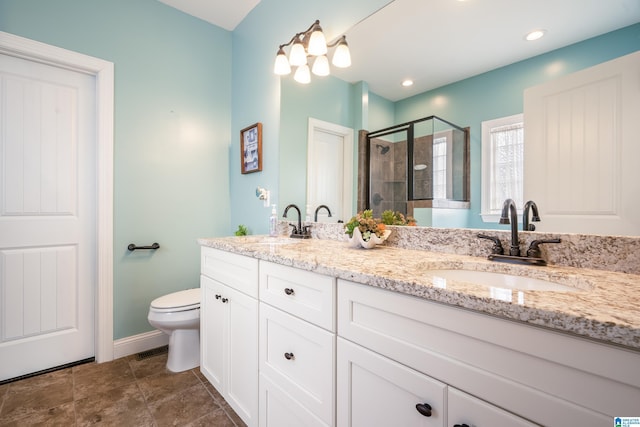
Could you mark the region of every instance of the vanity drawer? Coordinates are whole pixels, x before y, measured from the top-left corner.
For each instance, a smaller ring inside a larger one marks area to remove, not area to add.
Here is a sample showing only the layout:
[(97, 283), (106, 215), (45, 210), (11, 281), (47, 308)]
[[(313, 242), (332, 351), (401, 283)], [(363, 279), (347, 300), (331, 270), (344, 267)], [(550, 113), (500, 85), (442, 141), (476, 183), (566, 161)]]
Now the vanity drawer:
[(306, 408), (328, 424), (332, 424), (334, 409), (334, 385), (335, 335), (321, 328), (317, 327), (263, 303), (260, 303), (260, 347), (259, 354), (261, 375), (265, 375), (280, 386), (286, 393), (292, 396)]
[(201, 252), (201, 273), (230, 287), (258, 299), (258, 260), (253, 258), (223, 251), (208, 247), (202, 247)]
[(337, 427), (401, 426), (444, 427), (446, 419), (446, 400), (447, 386), (443, 383), (344, 339), (337, 337)]
[(303, 270), (272, 263), (261, 261), (260, 266), (260, 300), (335, 333), (335, 288), (336, 279), (334, 278)]
[(449, 388), (447, 397), (448, 403), (448, 420), (451, 425), (486, 426), (534, 427), (538, 426), (537, 425), (474, 397), (454, 388)]

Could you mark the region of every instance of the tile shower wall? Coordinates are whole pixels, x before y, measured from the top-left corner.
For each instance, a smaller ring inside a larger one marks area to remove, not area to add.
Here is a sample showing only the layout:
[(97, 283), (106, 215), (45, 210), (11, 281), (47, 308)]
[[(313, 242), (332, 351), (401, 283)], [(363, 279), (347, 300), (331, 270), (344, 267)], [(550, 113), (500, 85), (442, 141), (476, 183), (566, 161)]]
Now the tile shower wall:
[(407, 141), (391, 142), (381, 139), (371, 139), (371, 148), (370, 178), (371, 186), (371, 207), (374, 212), (374, 216), (380, 216), (383, 211), (388, 210), (398, 211), (406, 213), (407, 205), (407, 166), (406, 162), (407, 156)]

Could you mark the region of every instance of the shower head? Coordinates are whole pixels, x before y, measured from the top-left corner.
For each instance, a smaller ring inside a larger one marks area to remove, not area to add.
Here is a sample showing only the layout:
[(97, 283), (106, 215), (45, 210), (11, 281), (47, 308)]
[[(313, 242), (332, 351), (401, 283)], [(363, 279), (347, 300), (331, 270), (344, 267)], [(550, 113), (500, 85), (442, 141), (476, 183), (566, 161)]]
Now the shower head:
[(390, 146), (384, 146), (380, 144), (376, 144), (376, 148), (379, 149), (379, 153), (382, 155), (385, 155), (390, 150)]

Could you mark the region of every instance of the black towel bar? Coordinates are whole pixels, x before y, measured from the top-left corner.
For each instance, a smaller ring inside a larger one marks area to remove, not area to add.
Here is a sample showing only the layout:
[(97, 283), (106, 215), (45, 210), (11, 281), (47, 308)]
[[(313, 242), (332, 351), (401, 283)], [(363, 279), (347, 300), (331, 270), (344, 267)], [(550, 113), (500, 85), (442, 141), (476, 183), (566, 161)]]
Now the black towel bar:
[(133, 243), (132, 243), (128, 245), (127, 248), (129, 251), (133, 251), (139, 249), (153, 249), (153, 250), (161, 248), (159, 247), (161, 246), (157, 243), (153, 243), (152, 245), (148, 246), (137, 246)]

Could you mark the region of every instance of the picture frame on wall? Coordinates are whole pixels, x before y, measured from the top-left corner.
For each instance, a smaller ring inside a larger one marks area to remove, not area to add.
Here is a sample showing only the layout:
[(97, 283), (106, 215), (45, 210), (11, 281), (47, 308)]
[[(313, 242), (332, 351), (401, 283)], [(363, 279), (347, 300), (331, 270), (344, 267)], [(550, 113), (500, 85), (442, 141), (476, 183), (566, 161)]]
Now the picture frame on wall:
[(262, 123), (259, 122), (245, 128), (240, 131), (241, 170), (242, 174), (257, 172), (262, 170)]

